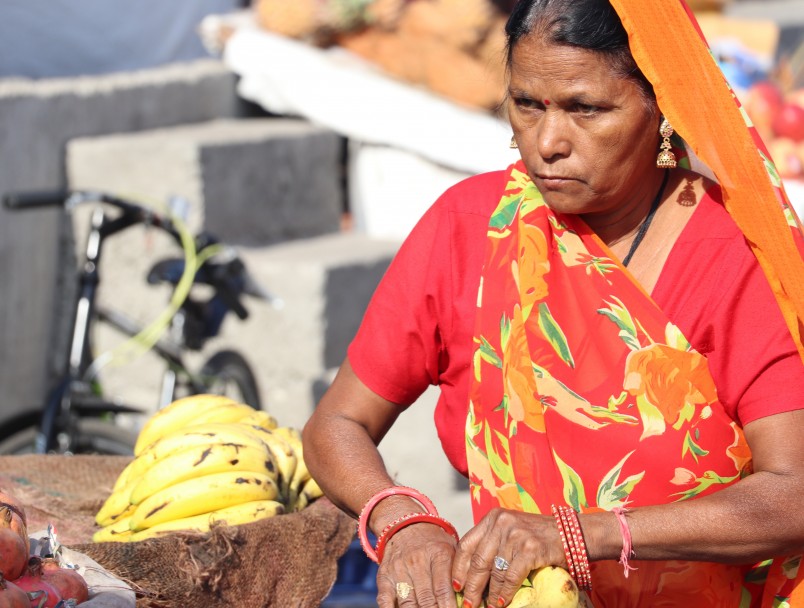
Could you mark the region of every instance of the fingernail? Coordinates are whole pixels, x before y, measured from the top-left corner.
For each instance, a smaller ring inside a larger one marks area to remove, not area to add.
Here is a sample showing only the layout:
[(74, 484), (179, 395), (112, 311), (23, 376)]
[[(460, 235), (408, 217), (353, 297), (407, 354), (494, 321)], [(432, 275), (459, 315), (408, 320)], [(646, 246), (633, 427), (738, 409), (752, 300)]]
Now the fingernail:
[(497, 605), (499, 608), (503, 608), (505, 605), (505, 600), (503, 597), (499, 597), (497, 601)]
[(453, 588), (456, 592), (460, 592), (462, 588), (462, 586), (460, 582), (456, 580), (453, 580), (452, 583)]
[(472, 605), (472, 603), (468, 600), (464, 599), (462, 606), (462, 608), (473, 608)]

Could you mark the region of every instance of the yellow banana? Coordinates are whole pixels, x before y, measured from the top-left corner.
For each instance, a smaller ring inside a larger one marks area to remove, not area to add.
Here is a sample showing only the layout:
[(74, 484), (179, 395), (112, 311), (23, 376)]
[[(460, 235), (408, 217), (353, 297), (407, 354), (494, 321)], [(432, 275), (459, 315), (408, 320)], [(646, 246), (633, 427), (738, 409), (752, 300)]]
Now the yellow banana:
[(164, 437), (142, 452), (129, 466), (128, 474), (132, 479), (142, 475), (157, 462), (179, 450), (183, 450), (196, 445), (208, 445), (222, 443), (233, 443), (251, 446), (258, 448), (265, 447), (265, 442), (259, 437), (254, 434), (252, 427), (235, 423), (207, 423), (192, 426)]
[(137, 459), (132, 459), (123, 469), (116, 480), (111, 492), (118, 490), (128, 483), (131, 478), (131, 472), (134, 467), (134, 461)]
[(107, 526), (132, 513), (130, 502), (130, 494), (135, 484), (131, 483), (119, 489), (112, 492), (98, 511), (95, 517), (96, 524), (102, 527)]
[(250, 406), (245, 404), (234, 402), (229, 403), (225, 403), (218, 407), (205, 410), (195, 417), (191, 424), (200, 424), (217, 422), (220, 423), (234, 423), (247, 416), (253, 415), (256, 410)]
[(130, 504), (137, 505), (150, 496), (163, 489), (180, 482), (209, 474), (230, 471), (249, 471), (262, 473), (276, 480), (278, 475), (278, 469), (272, 453), (264, 444), (260, 447), (231, 442), (229, 443), (213, 443), (206, 445), (198, 445), (173, 452), (148, 468), (134, 485), (130, 495)]
[(289, 506), (293, 504), (290, 498), (289, 488), (300, 459), (293, 447), (281, 434), (277, 434), (275, 430), (269, 430), (251, 426), (256, 437), (260, 437), (269, 447), (274, 455), (279, 472), (278, 483), (283, 502)]
[(139, 455), (147, 447), (166, 435), (185, 428), (189, 425), (197, 422), (200, 415), (209, 410), (216, 409), (226, 404), (237, 403), (226, 396), (201, 394), (203, 395), (194, 395), (179, 399), (159, 410), (148, 419), (141, 430), (135, 443), (134, 454)]
[(132, 533), (130, 540), (137, 541), (160, 536), (181, 530), (203, 532), (208, 531), (213, 524), (219, 523), (229, 526), (245, 524), (285, 513), (284, 507), (281, 503), (271, 500), (258, 500), (239, 504), (210, 512), (170, 521), (155, 525), (142, 531)]
[(323, 496), (324, 495), (323, 491), (317, 481), (311, 477), (302, 487), (301, 494), (304, 494), (308, 499), (311, 502)]
[(249, 414), (237, 421), (238, 424), (244, 424), (258, 426), (270, 430), (276, 429), (278, 426), (278, 421), (270, 413), (260, 410), (254, 410), (253, 413)]
[(170, 486), (150, 496), (137, 505), (130, 523), (131, 529), (136, 532), (164, 522), (200, 514), (245, 502), (257, 500), (274, 500), (278, 495), (277, 485), (273, 478), (262, 473), (238, 471), (215, 473), (187, 480)]
[(288, 483), (287, 491), (289, 504), (295, 504), (298, 499), (301, 489), (305, 483), (312, 479), (303, 457), (303, 446), (301, 433), (297, 429), (290, 427), (279, 427), (272, 432), (282, 436), (292, 448), (296, 456), (297, 460), (296, 466)]
[(113, 523), (98, 530), (93, 534), (92, 538), (93, 542), (125, 542), (131, 537), (132, 533), (130, 529), (130, 515), (122, 517)]
[(280, 426), (273, 430), (277, 434), (278, 434), (284, 438), (295, 447), (302, 444), (302, 437), (300, 431), (292, 427)]

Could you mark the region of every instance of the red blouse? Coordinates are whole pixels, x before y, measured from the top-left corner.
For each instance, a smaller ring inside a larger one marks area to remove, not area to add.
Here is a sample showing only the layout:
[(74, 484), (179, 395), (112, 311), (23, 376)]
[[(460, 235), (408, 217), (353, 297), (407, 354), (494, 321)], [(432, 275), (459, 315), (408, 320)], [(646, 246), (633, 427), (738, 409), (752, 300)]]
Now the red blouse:
[[(473, 334), (479, 279), (484, 257), (489, 217), (499, 201), (505, 182), (505, 173), (501, 171), (471, 177), (448, 190), (431, 207), (406, 239), (373, 296), (360, 328), (347, 353), (357, 376), (374, 392), (392, 402), (408, 406), (432, 383), (442, 390), (434, 415), (442, 446), (452, 465), (465, 475), (467, 471), (464, 430), (467, 411)], [(721, 400), (731, 418), (743, 425), (764, 416), (804, 408), (804, 367), (766, 280), (744, 238), (714, 193), (704, 197), (674, 246), (651, 296), (696, 349), (706, 356)]]

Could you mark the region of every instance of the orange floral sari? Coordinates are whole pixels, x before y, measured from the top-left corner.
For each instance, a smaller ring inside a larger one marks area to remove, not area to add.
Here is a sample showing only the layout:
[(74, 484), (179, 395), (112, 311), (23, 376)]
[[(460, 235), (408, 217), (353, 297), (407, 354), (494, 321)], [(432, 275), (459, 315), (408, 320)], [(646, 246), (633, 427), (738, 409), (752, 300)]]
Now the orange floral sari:
[[(472, 502), (476, 521), (495, 505), (535, 513), (550, 513), (550, 504), (568, 504), (581, 513), (680, 501), (717, 492), (751, 473), (751, 455), (740, 427), (725, 413), (704, 357), (700, 355), (580, 218), (550, 211), (520, 162), (510, 168), (507, 188), (489, 223), (488, 246), (478, 300), (472, 382), (466, 436)], [(749, 239), (802, 353), (801, 340), (804, 275), (796, 241), (802, 238), (801, 224), (792, 211), (771, 162), (758, 138), (747, 129), (740, 111), (711, 57), (707, 55), (712, 104), (722, 116), (709, 117), (703, 126), (666, 89), (673, 71), (649, 61), (659, 51), (651, 48), (651, 29), (671, 30), (685, 44), (706, 50), (683, 3), (612, 0), (631, 36), (632, 52), (655, 88), (662, 109), (688, 144), (715, 174), (722, 187), (726, 207)], [(801, 556), (787, 556), (750, 566), (681, 561), (631, 561), (636, 568), (627, 579), (615, 561), (592, 563), (593, 589), (590, 599), (596, 607), (665, 606), (749, 607), (804, 606), (804, 569), (799, 568)], [(733, 128), (735, 117), (742, 123), (742, 134), (722, 137), (719, 143), (733, 150), (748, 138), (751, 152), (739, 155), (736, 174), (706, 141), (710, 128)], [(762, 229), (757, 230), (755, 215), (761, 215)]]

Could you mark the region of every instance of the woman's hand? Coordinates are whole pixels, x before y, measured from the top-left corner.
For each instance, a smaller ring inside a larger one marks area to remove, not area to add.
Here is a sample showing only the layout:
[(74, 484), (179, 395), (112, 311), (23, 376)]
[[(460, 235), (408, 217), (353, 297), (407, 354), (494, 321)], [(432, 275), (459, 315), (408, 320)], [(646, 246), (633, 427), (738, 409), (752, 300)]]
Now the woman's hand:
[[(456, 608), (455, 592), (451, 582), (452, 564), (457, 544), (455, 539), (438, 526), (427, 523), (419, 523), (409, 526), (394, 534), (385, 549), (377, 577), (378, 589), (378, 608), (408, 607), (431, 608)], [(399, 583), (408, 584), (409, 588), (404, 585), (398, 588)]]
[[(567, 566), (558, 530), (554, 518), (550, 516), (529, 514), (500, 508), (495, 508), (461, 539), (452, 570), (454, 581), (463, 587), (465, 606), (477, 608), (485, 597), (490, 608), (508, 605), (530, 571), (546, 565)], [(495, 565), (496, 557), (502, 558), (503, 562)]]

